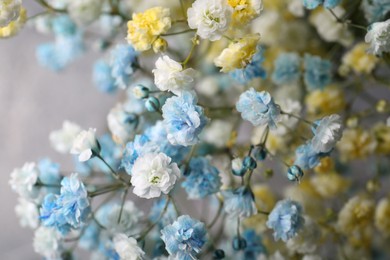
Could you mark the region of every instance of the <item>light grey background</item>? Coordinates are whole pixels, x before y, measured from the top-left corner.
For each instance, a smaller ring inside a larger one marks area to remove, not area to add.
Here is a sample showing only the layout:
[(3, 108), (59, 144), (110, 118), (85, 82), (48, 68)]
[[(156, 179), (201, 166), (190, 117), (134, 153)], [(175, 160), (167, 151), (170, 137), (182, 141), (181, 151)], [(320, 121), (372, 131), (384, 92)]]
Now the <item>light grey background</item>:
[[(61, 73), (52, 72), (39, 66), (35, 57), (35, 50), (38, 44), (52, 40), (52, 36), (41, 36), (32, 28), (26, 27), (19, 35), (13, 38), (0, 41), (0, 118), (1, 122), (0, 133), (0, 203), (1, 207), (0, 218), (0, 259), (41, 259), (38, 255), (33, 253), (32, 244), (33, 234), (30, 230), (21, 228), (15, 215), (14, 208), (17, 202), (17, 195), (12, 192), (8, 184), (10, 174), (13, 168), (20, 167), (27, 161), (36, 161), (47, 156), (61, 164), (63, 171), (71, 170), (70, 156), (57, 154), (50, 146), (48, 136), (51, 131), (60, 128), (64, 119), (72, 120), (85, 128), (90, 127), (96, 127), (99, 133), (103, 133), (106, 126), (106, 115), (119, 97), (99, 93), (93, 85), (91, 78), (91, 67), (98, 54), (90, 52), (74, 63)], [(37, 9), (32, 2), (25, 4), (32, 15)]]

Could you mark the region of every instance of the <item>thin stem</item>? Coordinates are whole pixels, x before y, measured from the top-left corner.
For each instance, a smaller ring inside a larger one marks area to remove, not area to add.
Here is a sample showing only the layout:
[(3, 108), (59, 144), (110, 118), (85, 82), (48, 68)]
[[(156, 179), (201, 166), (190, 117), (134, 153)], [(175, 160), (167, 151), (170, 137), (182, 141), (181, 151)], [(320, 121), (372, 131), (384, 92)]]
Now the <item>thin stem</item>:
[(342, 20), (342, 19), (338, 17), (332, 9), (327, 9), (332, 15), (336, 20), (338, 23), (345, 24), (352, 27), (366, 31), (367, 31), (367, 28), (361, 25), (354, 24), (349, 21)]
[(182, 34), (194, 31), (193, 29), (188, 29), (186, 30), (175, 32), (163, 34), (160, 35), (162, 36), (170, 36)]
[(209, 225), (207, 225), (207, 228), (210, 229), (215, 225), (220, 216), (222, 212), (223, 206), (223, 202), (218, 196), (217, 198), (219, 202), (219, 206), (216, 214), (212, 221), (211, 221)]
[(271, 213), (263, 211), (259, 210), (257, 210), (257, 213), (260, 214), (268, 215)]
[(36, 0), (37, 3), (45, 7), (51, 11), (56, 12), (62, 13), (66, 13), (68, 11), (65, 9), (58, 9), (53, 7), (49, 4), (48, 4), (46, 0)]
[(281, 114), (287, 115), (297, 119), (306, 123), (310, 125), (311, 125), (314, 123), (301, 117), (293, 114), (282, 111), (281, 110)]
[(120, 181), (125, 184), (128, 185), (128, 184), (125, 180), (121, 178), (117, 172), (111, 167), (99, 153), (96, 153), (95, 156), (101, 160), (109, 169), (111, 171), (112, 175), (115, 179)]
[(93, 197), (107, 193), (118, 190), (119, 189), (125, 187), (122, 183), (118, 183), (116, 184), (112, 184), (105, 186), (100, 189), (97, 190), (93, 192), (89, 192), (89, 197)]
[(231, 42), (234, 42), (234, 39), (230, 38), (229, 36), (223, 35), (222, 36)]
[(279, 160), (288, 168), (291, 166), (282, 159), (277, 156), (269, 151), (268, 149), (264, 147), (265, 151), (266, 149), (267, 154), (271, 155), (270, 156)]
[(195, 36), (192, 41), (193, 43), (191, 47), (190, 51), (186, 58), (182, 63), (183, 66), (185, 66), (189, 61), (190, 60), (195, 49), (195, 47), (197, 44), (197, 36)]
[(117, 222), (119, 225), (122, 215), (124, 206), (127, 194), (128, 194), (129, 187), (127, 187), (124, 191), (122, 197), (120, 212), (119, 213)]

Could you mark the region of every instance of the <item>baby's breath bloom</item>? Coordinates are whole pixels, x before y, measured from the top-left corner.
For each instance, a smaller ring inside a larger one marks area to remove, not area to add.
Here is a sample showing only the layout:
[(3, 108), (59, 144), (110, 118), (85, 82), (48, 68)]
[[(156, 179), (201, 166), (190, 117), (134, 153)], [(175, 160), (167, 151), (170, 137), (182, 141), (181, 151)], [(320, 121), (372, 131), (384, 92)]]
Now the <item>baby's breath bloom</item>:
[(35, 199), (39, 194), (39, 189), (34, 185), (38, 182), (39, 171), (35, 163), (25, 163), (23, 167), (21, 168), (14, 169), (11, 174), (11, 178), (9, 182), (12, 189), (16, 192), (22, 197), (28, 199)]
[(221, 192), (224, 198), (224, 209), (230, 218), (235, 218), (239, 217), (243, 218), (248, 217), (257, 214), (257, 210), (256, 205), (254, 201), (254, 197), (252, 192), (249, 188), (245, 187), (241, 187), (233, 190), (226, 190)]
[(311, 178), (310, 177), (310, 181), (317, 193), (321, 195), (324, 198), (333, 198), (341, 194), (346, 191), (349, 186), (350, 182), (346, 179), (338, 174), (334, 172), (329, 173), (317, 174)]
[(304, 59), (304, 64), (305, 68), (304, 79), (306, 85), (309, 90), (322, 89), (331, 82), (332, 78), (331, 70), (332, 63), (328, 60), (322, 59), (317, 56), (313, 56), (309, 54), (305, 54)]
[(34, 236), (33, 243), (34, 251), (39, 254), (43, 256), (47, 259), (59, 259), (61, 258), (62, 248), (60, 239), (60, 235), (58, 233), (55, 229), (42, 226), (35, 231)]
[(37, 205), (34, 203), (21, 197), (18, 200), (18, 204), (16, 205), (15, 210), (16, 214), (19, 218), (20, 225), (23, 227), (28, 227), (34, 229), (38, 227), (39, 223), (39, 214)]
[(138, 125), (138, 116), (134, 114), (127, 112), (122, 104), (119, 104), (112, 109), (111, 110), (107, 117), (108, 127), (110, 131), (115, 142), (120, 144), (124, 144), (136, 133), (134, 132)]
[(373, 135), (369, 132), (360, 128), (355, 128), (351, 129), (346, 129), (343, 134), (343, 136), (337, 146), (342, 158), (346, 160), (357, 159), (363, 159), (373, 154), (374, 151), (377, 146), (377, 143)]
[(72, 147), (74, 139), (75, 139), (82, 130), (78, 125), (72, 122), (65, 120), (62, 125), (62, 129), (57, 130), (50, 133), (49, 138), (52, 146), (57, 152), (64, 153), (69, 153)]
[(111, 69), (111, 74), (115, 81), (116, 86), (120, 88), (125, 89), (129, 84), (133, 74), (138, 66), (138, 54), (132, 46), (127, 45), (123, 44), (118, 44), (111, 52), (111, 59), (110, 63)]
[(385, 155), (390, 154), (390, 125), (386, 125), (383, 123), (377, 123), (373, 128), (373, 132), (375, 137), (377, 141), (376, 153)]
[(364, 13), (367, 20), (370, 24), (376, 22), (378, 22), (384, 19), (390, 10), (390, 4), (388, 0), (363, 0), (362, 3), (361, 8)]
[(232, 9), (225, 0), (196, 0), (193, 4), (187, 11), (188, 20), (188, 24), (191, 29), (197, 29), (197, 33), (201, 38), (206, 39), (213, 41), (219, 40), (228, 28), (231, 20), (232, 13)]
[(344, 110), (346, 106), (346, 102), (345, 97), (343, 92), (340, 88), (336, 86), (327, 87), (323, 90), (315, 90), (309, 93), (306, 97), (305, 101), (308, 112), (313, 115), (320, 116), (324, 116), (335, 113), (338, 113)]
[(156, 68), (152, 71), (154, 75), (154, 81), (156, 86), (162, 91), (169, 91), (177, 95), (181, 95), (183, 91), (191, 89), (194, 82), (194, 78), (196, 71), (190, 68), (184, 70), (183, 66), (166, 55), (161, 56), (163, 57), (158, 58), (155, 64)]
[(304, 216), (304, 225), (299, 233), (294, 237), (287, 241), (286, 245), (288, 249), (301, 254), (306, 254), (313, 253), (316, 249), (319, 242), (320, 237), (321, 233), (320, 229), (317, 223), (312, 219), (308, 216)]
[(371, 25), (370, 26), (368, 31), (365, 37), (365, 42), (370, 43), (370, 47), (369, 52), (374, 54), (380, 56), (384, 53), (386, 53), (390, 52), (390, 19), (387, 20), (382, 22), (377, 22)]
[(390, 213), (390, 200), (387, 198), (382, 198), (378, 203), (376, 207), (375, 214), (375, 225), (380, 232), (386, 237), (390, 237), (390, 217), (389, 219)]
[(214, 64), (218, 67), (220, 67), (222, 72), (228, 72), (232, 71), (236, 69), (241, 69), (246, 67), (251, 61), (253, 57), (257, 50), (257, 46), (259, 42), (260, 38), (260, 34), (249, 34), (242, 38), (237, 41), (230, 43), (228, 47), (224, 49), (220, 55), (214, 59)]
[(21, 0), (2, 0), (0, 3), (0, 27), (4, 27), (8, 25), (11, 22), (16, 20), (19, 16), (21, 10), (22, 4)]
[(102, 11), (103, 2), (105, 2), (102, 0), (80, 0), (76, 1), (68, 1), (68, 5), (67, 7), (69, 14), (75, 22), (76, 22), (81, 25), (87, 25), (91, 23), (97, 19), (100, 15)]
[(341, 117), (336, 114), (332, 114), (334, 115), (327, 116), (316, 122), (315, 122), (312, 130), (314, 134), (312, 141), (312, 146), (315, 151), (319, 153), (327, 153), (331, 151), (334, 147), (336, 143), (340, 140), (342, 136), (343, 128)]
[(125, 260), (141, 260), (145, 254), (145, 252), (138, 246), (137, 241), (137, 240), (132, 237), (128, 237), (127, 235), (120, 233), (121, 234), (116, 234), (113, 239), (114, 247), (120, 258), (120, 259)]
[(0, 39), (10, 37), (16, 35), (22, 28), (26, 22), (27, 20), (27, 13), (25, 8), (21, 7), (20, 14), (17, 18), (16, 20), (13, 20), (9, 22), (6, 26), (2, 27), (0, 27)]
[(332, 9), (338, 5), (341, 1), (342, 0), (303, 0), (303, 5), (308, 9), (314, 9), (318, 7), (319, 5), (323, 5), (325, 8)]
[(233, 21), (237, 23), (238, 24), (246, 24), (258, 16), (259, 16), (263, 8), (263, 5), (262, 0), (228, 0), (228, 4), (233, 8)]
[(170, 10), (167, 8), (159, 7), (155, 7), (149, 9), (142, 13), (134, 13), (131, 20), (127, 23), (128, 30), (127, 41), (138, 51), (145, 51), (151, 48), (154, 41), (158, 39), (160, 35), (166, 32), (170, 29), (171, 25)]
[(93, 157), (94, 153), (99, 153), (100, 149), (100, 147), (97, 140), (95, 135), (96, 129), (91, 128), (87, 131), (83, 131), (77, 135), (73, 142), (72, 148), (70, 152), (71, 154), (75, 154), (78, 155), (79, 162), (83, 162), (88, 160)]
[(299, 80), (301, 73), (300, 68), (301, 64), (301, 59), (298, 54), (294, 53), (281, 53), (274, 62), (274, 71), (272, 75), (272, 81), (277, 84), (285, 84), (297, 82)]
[(342, 64), (339, 70), (340, 73), (345, 75), (351, 69), (356, 73), (370, 74), (377, 64), (379, 60), (377, 57), (371, 54), (367, 53), (368, 44), (362, 42), (357, 44), (348, 52), (343, 56), (342, 60)]

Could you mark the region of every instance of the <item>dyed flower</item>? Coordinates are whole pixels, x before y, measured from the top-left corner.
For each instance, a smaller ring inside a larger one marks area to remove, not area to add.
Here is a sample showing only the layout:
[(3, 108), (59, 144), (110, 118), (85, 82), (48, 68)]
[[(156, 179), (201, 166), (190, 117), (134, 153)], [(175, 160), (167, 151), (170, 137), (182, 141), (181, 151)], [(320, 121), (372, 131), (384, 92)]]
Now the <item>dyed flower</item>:
[[(110, 165), (113, 169), (117, 169), (119, 167), (122, 155), (122, 150), (123, 150), (122, 146), (118, 145), (112, 138), (110, 134), (107, 133), (99, 137), (100, 152), (100, 156), (103, 158), (106, 163)], [(86, 162), (93, 172), (94, 171), (101, 172), (105, 173), (111, 177), (112, 172), (105, 163), (100, 160), (90, 160)]]
[(51, 132), (49, 136), (50, 141), (52, 146), (57, 152), (64, 153), (69, 153), (72, 147), (74, 139), (75, 139), (82, 130), (81, 129), (78, 125), (69, 121), (65, 120), (62, 125), (62, 129)]
[(18, 19), (22, 7), (22, 3), (21, 0), (4, 0), (0, 2), (0, 27), (4, 27), (8, 25), (9, 25), (9, 23)]
[(71, 226), (65, 219), (65, 218), (58, 213), (60, 206), (57, 202), (57, 196), (51, 193), (47, 194), (49, 195), (46, 195), (41, 206), (39, 214), (39, 219), (40, 219), (43, 226), (53, 228), (57, 230), (60, 234), (64, 235), (68, 234), (71, 228)]
[[(178, 216), (174, 206), (169, 200), (168, 203), (166, 210), (164, 211), (164, 207), (165, 209), (167, 201), (164, 197), (160, 199), (155, 201), (150, 211), (149, 218), (149, 220), (153, 223), (157, 222), (157, 220), (160, 227), (164, 227), (174, 222)], [(164, 213), (161, 218), (161, 215), (163, 211), (165, 212)]]
[(213, 41), (219, 40), (229, 27), (230, 21), (231, 21), (232, 9), (225, 0), (196, 0), (192, 5), (187, 11), (188, 20), (188, 24), (191, 29), (197, 29), (197, 33), (201, 38), (206, 39)]
[(280, 107), (274, 103), (273, 99), (268, 92), (264, 91), (260, 92), (256, 92), (252, 87), (251, 89), (241, 94), (239, 100), (236, 104), (237, 111), (241, 112), (242, 118), (246, 120), (251, 122), (254, 126), (267, 125), (272, 129), (276, 129), (276, 124), (280, 118)]
[(94, 83), (101, 92), (108, 93), (114, 93), (117, 89), (115, 84), (115, 80), (112, 75), (112, 70), (108, 63), (107, 64), (104, 60), (100, 60), (96, 62), (95, 63), (93, 67), (93, 79)]
[(248, 229), (243, 232), (242, 237), (245, 239), (246, 243), (247, 241), (246, 246), (243, 250), (243, 258), (241, 259), (250, 260), (255, 260), (259, 259), (260, 255), (266, 255), (267, 251), (264, 245), (260, 236), (256, 234), (255, 230), (249, 229)]
[(214, 63), (217, 67), (221, 67), (221, 72), (230, 72), (236, 69), (242, 69), (246, 67), (251, 62), (254, 55), (255, 55), (260, 38), (260, 34), (250, 34), (234, 42), (230, 43), (228, 47), (224, 49), (220, 55), (214, 59)]
[(346, 76), (351, 69), (356, 73), (370, 74), (373, 70), (377, 64), (379, 60), (376, 56), (367, 53), (368, 44), (362, 42), (357, 44), (348, 52), (343, 56), (342, 60), (342, 64), (339, 69), (339, 73)]
[(52, 30), (56, 36), (65, 36), (63, 37), (72, 36), (76, 34), (77, 34), (78, 30), (77, 26), (73, 21), (68, 15), (60, 15), (56, 16), (52, 19), (51, 24)]
[(278, 56), (274, 63), (274, 71), (272, 75), (272, 81), (276, 84), (281, 84), (279, 85), (285, 84), (294, 83), (298, 81), (300, 77), (301, 73), (300, 70), (300, 66), (301, 60), (298, 54), (294, 53), (283, 53)]
[(319, 5), (323, 5), (325, 8), (332, 9), (336, 7), (336, 6), (340, 4), (341, 0), (303, 0), (303, 5), (308, 9), (314, 9), (318, 7)]
[(274, 208), (268, 216), (267, 227), (274, 230), (273, 236), (276, 241), (281, 239), (285, 242), (294, 237), (297, 233), (304, 225), (304, 219), (302, 216), (302, 210), (301, 206), (297, 202), (289, 200), (282, 200), (277, 203)]
[(34, 199), (38, 197), (39, 193), (39, 189), (35, 186), (38, 181), (39, 171), (35, 163), (25, 163), (23, 167), (14, 169), (11, 174), (11, 178), (9, 182), (12, 189), (22, 197), (28, 199)]
[(19, 217), (19, 221), (21, 226), (24, 227), (28, 227), (34, 229), (38, 228), (39, 222), (39, 215), (38, 208), (36, 204), (25, 199), (21, 197), (18, 198), (18, 203), (15, 208), (16, 215)]
[(313, 150), (318, 153), (327, 153), (331, 151), (339, 140), (340, 140), (342, 136), (343, 128), (341, 117), (337, 113), (329, 116), (325, 117), (318, 121), (314, 123), (313, 129), (312, 129), (314, 136), (311, 142)]
[(390, 220), (388, 216), (390, 215), (390, 200), (387, 198), (382, 198), (378, 203), (375, 210), (375, 215), (374, 219), (375, 221), (375, 225), (380, 232), (386, 237), (390, 237)]
[(83, 26), (87, 25), (91, 23), (101, 16), (103, 4), (104, 0), (79, 0), (77, 1), (69, 1), (67, 7), (69, 14), (72, 18), (75, 21), (79, 24)]
[(237, 23), (238, 24), (245, 24), (249, 22), (259, 16), (263, 8), (262, 0), (228, 0), (228, 4), (233, 8), (233, 21)]
[(204, 114), (203, 108), (197, 105), (197, 98), (189, 92), (183, 92), (180, 97), (172, 97), (167, 100), (162, 108), (163, 120), (167, 133), (167, 138), (171, 144), (187, 146), (196, 144), (199, 140), (198, 136), (202, 131), (208, 120)]
[(370, 24), (376, 22), (378, 22), (384, 19), (390, 10), (390, 2), (386, 0), (364, 0), (362, 3), (361, 8), (364, 12), (365, 16), (367, 20)]
[(147, 136), (143, 135), (136, 135), (133, 142), (131, 142), (127, 143), (124, 152), (121, 163), (121, 167), (125, 168), (126, 172), (130, 175), (132, 174), (132, 169), (134, 164), (138, 157), (151, 153), (155, 153), (159, 152), (159, 148), (157, 144), (153, 142), (151, 142), (149, 138)]
[(34, 251), (39, 254), (43, 256), (47, 259), (60, 259), (63, 249), (61, 245), (60, 237), (56, 230), (52, 228), (49, 228), (42, 226), (35, 231), (34, 236), (33, 243)]
[(252, 191), (246, 187), (241, 187), (234, 190), (230, 190), (222, 191), (222, 194), (224, 198), (224, 209), (229, 216), (233, 218), (241, 217), (242, 218), (251, 216), (257, 214), (257, 210)]
[(119, 44), (111, 52), (111, 61), (110, 59), (111, 73), (112, 76), (115, 80), (115, 84), (120, 88), (125, 89), (129, 84), (133, 74), (138, 66), (138, 54), (133, 47), (129, 45)]
[(108, 127), (112, 135), (114, 141), (119, 144), (123, 144), (127, 142), (134, 134), (139, 122), (137, 115), (127, 112), (122, 104), (119, 104), (112, 109), (111, 110), (107, 117)]
[(95, 222), (91, 222), (88, 226), (84, 228), (83, 233), (82, 233), (78, 242), (78, 246), (83, 249), (92, 251), (97, 249), (99, 245), (100, 235), (100, 228)]
[(295, 252), (302, 254), (308, 254), (313, 253), (317, 248), (321, 235), (321, 231), (317, 223), (313, 221), (310, 217), (306, 216), (304, 218), (304, 225), (299, 233), (295, 236), (288, 240), (286, 244), (287, 248)]
[(132, 175), (131, 182), (134, 187), (133, 191), (137, 196), (148, 199), (158, 197), (162, 194), (160, 193), (168, 194), (171, 189), (173, 188), (176, 181), (180, 176), (180, 171), (176, 163), (171, 163), (171, 158), (162, 153), (156, 154), (147, 154), (143, 156), (138, 158), (135, 162), (132, 171)]
[(196, 259), (196, 256), (200, 253), (202, 248), (207, 240), (207, 231), (203, 223), (191, 218), (187, 215), (183, 215), (178, 218), (173, 224), (167, 226), (163, 229), (161, 231), (162, 236), (161, 237), (164, 242), (169, 255), (176, 259), (189, 260)]
[[(39, 174), (39, 180), (44, 184), (54, 185), (59, 184), (61, 180), (60, 165), (51, 161), (50, 159), (46, 158), (41, 160), (40, 160), (38, 164)], [(56, 188), (53, 189), (56, 190)]]
[(161, 56), (163, 57), (158, 58), (155, 64), (156, 68), (152, 71), (154, 75), (154, 80), (156, 87), (162, 91), (169, 91), (177, 95), (181, 95), (184, 90), (190, 90), (193, 84), (196, 71), (190, 68), (184, 70), (181, 64), (173, 60), (166, 55)]
[(82, 162), (86, 161), (93, 157), (95, 152), (95, 154), (99, 154), (100, 150), (100, 147), (95, 135), (96, 129), (91, 128), (87, 131), (83, 131), (79, 133), (75, 139), (74, 139), (72, 148), (70, 152), (71, 154), (75, 154), (78, 155), (79, 161)]
[[(0, 6), (0, 19), (3, 24), (7, 24), (4, 26), (0, 26), (0, 39), (10, 37), (16, 35), (22, 28), (26, 22), (27, 20), (27, 14), (26, 9), (22, 7), (20, 8), (18, 16), (14, 16), (15, 13), (12, 10), (11, 13), (7, 12), (7, 11), (3, 12), (3, 6)], [(2, 1), (2, 4), (7, 3), (5, 4), (12, 2), (16, 3), (19, 1), (15, 0), (5, 0), (7, 1)], [(13, 10), (15, 10), (18, 8), (15, 6), (16, 9)]]
[(331, 65), (330, 61), (326, 60), (322, 60), (319, 56), (313, 56), (309, 54), (305, 54), (304, 59), (304, 64), (305, 68), (304, 79), (306, 85), (309, 90), (322, 89), (327, 85), (331, 83), (332, 78), (331, 69)]
[(120, 259), (127, 260), (138, 260), (142, 259), (145, 254), (145, 252), (138, 246), (137, 241), (137, 240), (124, 234), (116, 234), (113, 239), (115, 251), (117, 252), (120, 258)]
[(380, 56), (384, 53), (390, 52), (390, 19), (387, 20), (383, 22), (377, 22), (371, 25), (370, 26), (367, 33), (365, 37), (365, 41), (371, 45), (368, 53), (372, 53), (376, 55)]
[(158, 39), (160, 35), (166, 32), (170, 29), (171, 25), (170, 10), (167, 8), (157, 7), (149, 9), (142, 13), (133, 13), (132, 18), (127, 24), (128, 30), (127, 41), (138, 51), (146, 51), (152, 47), (152, 43)]
[(328, 156), (328, 153), (320, 153), (315, 150), (314, 151), (313, 145), (311, 141), (308, 142), (298, 147), (295, 152), (295, 156), (296, 156), (294, 164), (298, 166), (302, 169), (311, 169), (315, 167), (320, 163), (320, 159), (326, 156)]
[(200, 199), (212, 194), (218, 192), (222, 184), (218, 169), (211, 165), (208, 159), (201, 157), (192, 158), (189, 164), (189, 172), (187, 177), (186, 175), (186, 180), (182, 183), (182, 187), (186, 190), (189, 199)]

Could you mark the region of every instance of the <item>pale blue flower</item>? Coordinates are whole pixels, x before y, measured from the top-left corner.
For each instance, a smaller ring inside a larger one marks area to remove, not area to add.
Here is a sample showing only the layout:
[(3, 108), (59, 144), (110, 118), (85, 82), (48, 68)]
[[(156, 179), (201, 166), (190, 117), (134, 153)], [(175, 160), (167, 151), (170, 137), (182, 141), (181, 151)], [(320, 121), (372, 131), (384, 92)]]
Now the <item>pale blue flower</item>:
[(304, 68), (305, 66), (304, 80), (306, 85), (309, 90), (322, 89), (327, 85), (331, 83), (332, 77), (332, 63), (328, 60), (324, 60), (317, 56), (313, 56), (309, 54), (305, 54), (304, 59)]
[(115, 84), (120, 88), (125, 89), (129, 84), (133, 74), (138, 66), (138, 54), (135, 50), (131, 45), (119, 44), (111, 51), (111, 58), (110, 65), (112, 69), (112, 75), (115, 80)]
[(196, 256), (200, 253), (202, 248), (207, 240), (207, 231), (203, 222), (193, 219), (189, 215), (185, 215), (180, 217), (172, 224), (167, 226), (161, 230), (162, 235), (161, 237), (165, 244), (167, 252), (176, 259), (185, 260), (191, 260), (196, 259)]
[(93, 69), (93, 79), (94, 83), (101, 92), (108, 93), (114, 93), (117, 89), (116, 85), (115, 84), (115, 80), (112, 76), (112, 72), (111, 68), (108, 63), (103, 60), (99, 60), (94, 64)]
[(300, 204), (294, 201), (290, 200), (282, 200), (277, 203), (269, 215), (268, 219), (266, 224), (268, 228), (270, 228), (274, 230), (273, 236), (276, 241), (281, 239), (285, 242), (296, 235), (298, 231), (302, 228), (304, 223), (304, 219), (302, 216), (302, 208)]
[(92, 250), (96, 249), (99, 245), (100, 228), (99, 227), (96, 223), (92, 221), (85, 229), (82, 233), (82, 234), (78, 242), (79, 247), (88, 250)]
[(252, 58), (251, 62), (244, 68), (242, 69), (237, 69), (230, 73), (231, 76), (241, 84), (245, 84), (251, 80), (255, 78), (265, 78), (267, 74), (265, 70), (262, 66), (262, 64), (264, 61), (264, 50), (262, 47), (258, 46), (257, 51)]
[(298, 166), (302, 169), (311, 169), (315, 167), (320, 163), (320, 159), (329, 155), (329, 153), (319, 153), (314, 150), (311, 141), (308, 142), (298, 147), (295, 152), (295, 156), (296, 156), (294, 164)]
[(265, 247), (260, 236), (256, 234), (256, 232), (252, 229), (247, 229), (242, 233), (242, 237), (244, 238), (246, 242), (246, 246), (244, 250), (243, 251), (243, 255), (242, 259), (247, 260), (254, 260), (258, 259), (261, 254), (266, 255), (267, 252)]
[(264, 91), (260, 92), (257, 92), (252, 88), (248, 90), (241, 94), (239, 100), (236, 105), (236, 109), (241, 113), (242, 118), (251, 122), (255, 126), (268, 125), (272, 129), (276, 128), (276, 124), (279, 120), (280, 116), (280, 107), (275, 104), (271, 96), (268, 92)]
[(222, 184), (218, 169), (211, 165), (208, 159), (201, 157), (192, 158), (189, 164), (189, 174), (186, 178), (186, 180), (182, 183), (182, 187), (186, 190), (189, 199), (200, 199), (212, 194), (218, 192)]
[(51, 20), (51, 24), (53, 32), (58, 36), (71, 36), (77, 34), (78, 30), (77, 25), (72, 21), (68, 15), (59, 15), (55, 17)]
[(167, 100), (162, 108), (164, 123), (167, 133), (167, 138), (171, 144), (187, 146), (196, 144), (199, 140), (198, 136), (201, 132), (208, 121), (204, 114), (203, 108), (197, 105), (197, 98), (189, 92), (183, 92), (181, 96), (175, 96), (168, 99)]
[(154, 224), (157, 220), (159, 225), (159, 226), (164, 227), (167, 225), (171, 224), (176, 220), (177, 216), (177, 214), (173, 204), (169, 202), (164, 214), (163, 214), (161, 218), (160, 217), (163, 212), (167, 202), (166, 198), (162, 198), (160, 199), (155, 201), (150, 211), (149, 216), (149, 220)]
[(151, 142), (149, 138), (145, 135), (136, 135), (134, 141), (127, 143), (124, 152), (121, 162), (121, 167), (125, 169), (128, 174), (131, 175), (132, 168), (135, 162), (138, 157), (149, 153), (155, 153), (159, 152), (159, 148), (158, 145), (153, 142)]
[(297, 53), (284, 53), (279, 55), (277, 59), (274, 62), (274, 71), (272, 75), (272, 81), (276, 84), (286, 84), (293, 83), (298, 81), (301, 75), (300, 67), (301, 59)]
[(303, 5), (308, 9), (314, 9), (318, 7), (319, 5), (323, 5), (326, 8), (331, 9), (335, 7), (340, 4), (341, 0), (303, 0)]
[(224, 209), (228, 215), (233, 218), (240, 217), (248, 217), (252, 215), (257, 214), (257, 209), (254, 200), (254, 196), (250, 188), (243, 186), (233, 190), (221, 191), (224, 198)]
[(62, 235), (65, 235), (70, 232), (71, 226), (68, 222), (67, 224), (66, 220), (62, 217), (58, 216), (58, 210), (60, 209), (60, 205), (57, 204), (57, 198), (58, 198), (55, 194), (49, 193), (50, 194), (46, 195), (41, 206), (40, 211), (40, 220), (42, 221), (42, 225), (46, 226), (47, 227), (52, 227), (57, 229)]
[(40, 160), (38, 164), (39, 174), (39, 180), (44, 184), (49, 184), (53, 185), (60, 184), (61, 178), (62, 178), (60, 172), (60, 165), (51, 161), (50, 159), (46, 158), (41, 160)]
[(363, 0), (362, 5), (361, 5), (363, 12), (364, 10), (365, 17), (369, 23), (370, 24), (377, 22), (383, 21), (386, 17), (386, 16), (390, 11), (390, 1), (386, 0)]

